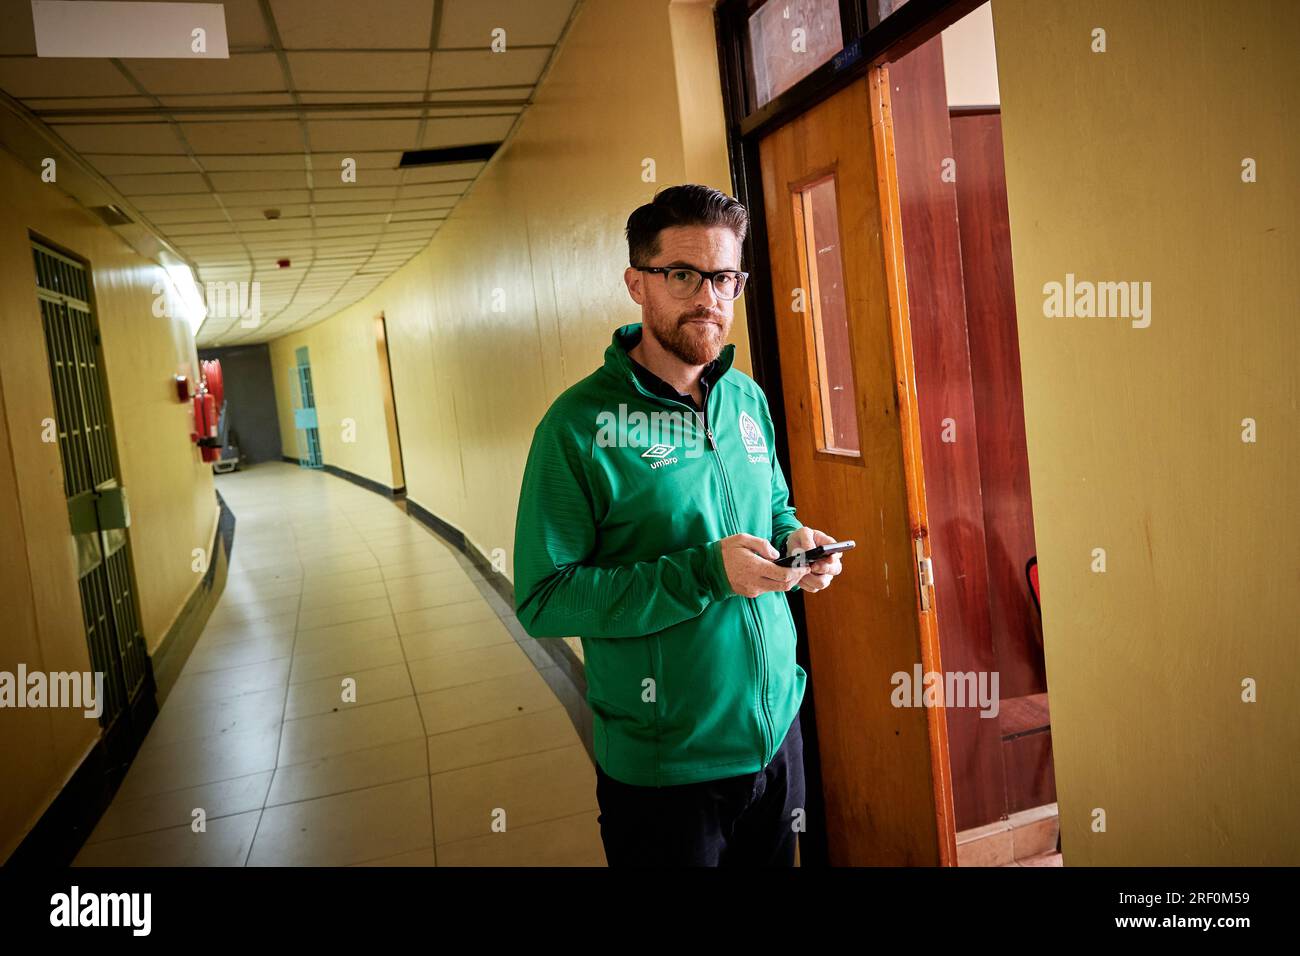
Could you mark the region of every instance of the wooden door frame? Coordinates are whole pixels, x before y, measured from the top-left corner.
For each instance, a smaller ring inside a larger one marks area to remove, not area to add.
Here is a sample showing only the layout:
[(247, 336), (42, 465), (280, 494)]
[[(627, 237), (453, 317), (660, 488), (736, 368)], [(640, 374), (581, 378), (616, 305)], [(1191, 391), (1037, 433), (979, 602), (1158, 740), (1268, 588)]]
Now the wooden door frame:
[(390, 442), (395, 446), (390, 449), (390, 460), (396, 455), (396, 463), (401, 473), (401, 483), (394, 486), (390, 491), (394, 494), (405, 493), (406, 484), (405, 463), (400, 434), (400, 422), (391, 365), (391, 354), (385, 313), (382, 309), (375, 317), (374, 324), (377, 334), (377, 347), (378, 357), (381, 362), (381, 386), (386, 392), (381, 398), (386, 418), (391, 415), (391, 427)]
[[(839, 0), (844, 47), (836, 56), (763, 106), (751, 110), (747, 66), (747, 24), (749, 15), (762, 4), (759, 0), (720, 0), (714, 12), (731, 173), (736, 197), (749, 211), (750, 225), (742, 253), (752, 277), (744, 292), (753, 376), (765, 391), (777, 430), (775, 451), (779, 460), (791, 460), (778, 346), (765, 206), (760, 178), (759, 143), (768, 134), (865, 75), (873, 73), (873, 127), (889, 112), (889, 85), (878, 86), (882, 66), (907, 54), (980, 6), (986, 0), (909, 0), (873, 27), (872, 0)], [(905, 373), (896, 381), (909, 500), (923, 514), (925, 505), (920, 436), (913, 416), (917, 399), (911, 368), (911, 335), (906, 316), (905, 271), (892, 141), (876, 137), (878, 184), (886, 208), (887, 258), (896, 367)], [(946, 725), (943, 719), (928, 720), (941, 865), (956, 865), (955, 819)], [(813, 684), (810, 680), (805, 707), (806, 760), (810, 816), (823, 819)], [(801, 863), (825, 865), (830, 858), (825, 833), (809, 831), (801, 843)], [(936, 614), (919, 614), (923, 658), (940, 662)], [(790, 601), (798, 636), (797, 660), (808, 671), (810, 667), (806, 619), (800, 594)], [(791, 482), (791, 499), (797, 504), (799, 487)], [(925, 528), (913, 527), (914, 538), (925, 535)]]

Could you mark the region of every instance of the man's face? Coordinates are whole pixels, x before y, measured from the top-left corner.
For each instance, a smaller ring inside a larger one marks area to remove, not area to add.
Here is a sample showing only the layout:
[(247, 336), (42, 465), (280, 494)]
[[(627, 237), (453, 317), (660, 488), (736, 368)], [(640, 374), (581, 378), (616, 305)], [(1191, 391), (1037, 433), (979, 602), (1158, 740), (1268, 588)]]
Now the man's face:
[[(733, 319), (733, 300), (719, 299), (710, 281), (706, 279), (692, 298), (678, 299), (669, 293), (665, 276), (660, 273), (644, 273), (629, 268), (624, 275), (631, 297), (642, 306), (644, 332), (652, 336), (669, 352), (690, 366), (705, 365), (717, 357), (729, 334)], [(679, 226), (662, 230), (659, 234), (659, 253), (644, 266), (678, 266), (703, 271), (740, 270), (740, 245), (731, 229), (724, 226)]]

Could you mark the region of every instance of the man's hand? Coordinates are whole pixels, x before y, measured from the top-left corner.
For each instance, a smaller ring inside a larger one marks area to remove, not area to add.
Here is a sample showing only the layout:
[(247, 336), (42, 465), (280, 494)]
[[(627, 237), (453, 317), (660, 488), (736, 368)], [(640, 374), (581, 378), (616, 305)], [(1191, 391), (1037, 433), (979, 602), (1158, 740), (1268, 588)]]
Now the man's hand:
[(783, 568), (773, 563), (780, 555), (769, 541), (749, 534), (738, 534), (722, 539), (721, 549), (728, 580), (734, 592), (742, 596), (752, 598), (769, 591), (788, 591), (797, 584), (801, 585), (809, 568)]
[[(796, 561), (795, 568), (803, 566), (807, 573), (803, 580), (798, 582), (801, 590), (814, 592), (822, 590), (829, 586), (833, 577), (841, 572), (840, 554), (837, 553), (810, 563)], [(787, 555), (804, 553), (817, 546), (835, 543), (835, 539), (821, 531), (806, 527), (802, 527), (787, 537), (785, 545)]]

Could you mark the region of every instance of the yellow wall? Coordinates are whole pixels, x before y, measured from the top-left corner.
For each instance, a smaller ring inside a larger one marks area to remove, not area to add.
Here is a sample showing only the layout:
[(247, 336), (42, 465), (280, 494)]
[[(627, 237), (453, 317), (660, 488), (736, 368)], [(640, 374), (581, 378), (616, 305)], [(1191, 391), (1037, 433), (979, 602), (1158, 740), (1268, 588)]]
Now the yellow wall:
[[(621, 280), (628, 256), (623, 229), (630, 212), (665, 185), (696, 180), (731, 192), (712, 20), (708, 3), (594, 1), (584, 4), (519, 129), (425, 250), (362, 301), (322, 323), (271, 343), (285, 455), (296, 456), (287, 379), (295, 348), (309, 346), (320, 417), (324, 461), (391, 486), (372, 321), (382, 311), (386, 316), (409, 498), (461, 529), (480, 551), (511, 550), (520, 481), (533, 429), (554, 396), (598, 366), (615, 327), (641, 318)], [(731, 340), (737, 344), (737, 368), (751, 370), (744, 312), (738, 307)], [(345, 417), (357, 421), (356, 443), (342, 444), (339, 423)], [(648, 157), (656, 163), (656, 182), (642, 181), (642, 161)], [(492, 311), (496, 289), (500, 290), (505, 311)]]
[[(154, 650), (201, 579), (191, 568), (191, 549), (210, 546), (217, 516), (211, 471), (190, 442), (189, 406), (176, 402), (170, 376), (197, 370), (191, 329), (182, 319), (154, 318), (152, 288), (159, 270), (78, 205), (0, 150), (0, 434), (0, 669), (14, 674), (20, 661), (30, 670), (82, 672), (90, 669), (65, 500), (59, 446), (41, 441), (42, 421), (55, 415), (28, 230), (90, 262), (124, 487), (129, 495), (132, 546), (142, 623), (150, 652)], [(74, 771), (99, 736), (99, 723), (76, 709), (5, 709), (0, 712), (0, 855), (6, 859)]]
[[(1049, 14), (1037, 0), (993, 0), (1031, 476), (1044, 605), (1045, 646), (1065, 860), (1072, 865), (1300, 864), (1300, 828), (1294, 806), (1300, 787), (1300, 720), (1296, 714), (1300, 483), (1297, 476), (1297, 265), (1300, 261), (1300, 172), (1296, 165), (1296, 120), (1300, 113), (1300, 6), (1290, 2), (1187, 0), (1177, 7), (1124, 0), (1052, 5)], [(1079, 279), (1151, 281), (1151, 325), (1142, 330), (1121, 319), (1044, 317), (1042, 286), (1069, 273)], [(1090, 53), (1091, 30), (1105, 28), (1109, 53)], [(1242, 158), (1258, 160), (1258, 183), (1241, 182)], [(1259, 442), (1243, 444), (1241, 420), (1257, 419)], [(1106, 548), (1107, 573), (1090, 571), (1092, 549)], [(1245, 678), (1258, 681), (1258, 704), (1240, 701)], [(1094, 807), (1106, 812), (1106, 833), (1091, 831)]]

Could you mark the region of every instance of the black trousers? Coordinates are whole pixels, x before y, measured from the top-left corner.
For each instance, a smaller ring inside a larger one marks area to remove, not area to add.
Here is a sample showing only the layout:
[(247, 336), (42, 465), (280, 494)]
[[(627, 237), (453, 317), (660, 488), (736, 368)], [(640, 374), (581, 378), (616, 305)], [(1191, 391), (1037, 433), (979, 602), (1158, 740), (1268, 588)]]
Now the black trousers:
[(756, 773), (680, 785), (653, 787), (633, 785), (613, 779), (596, 764), (598, 821), (609, 866), (793, 866), (797, 834), (804, 829), (805, 786), (800, 722), (797, 714), (782, 743), (769, 765)]

